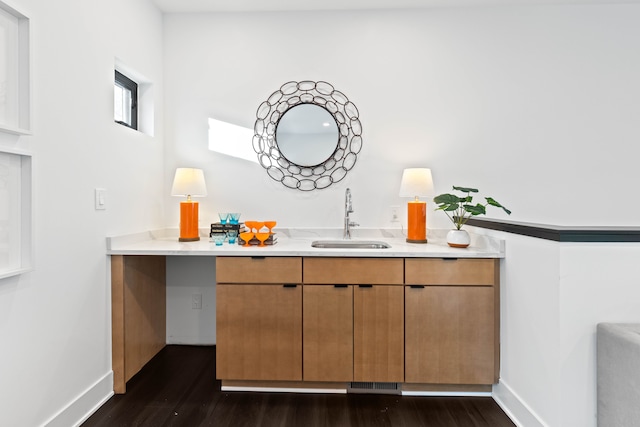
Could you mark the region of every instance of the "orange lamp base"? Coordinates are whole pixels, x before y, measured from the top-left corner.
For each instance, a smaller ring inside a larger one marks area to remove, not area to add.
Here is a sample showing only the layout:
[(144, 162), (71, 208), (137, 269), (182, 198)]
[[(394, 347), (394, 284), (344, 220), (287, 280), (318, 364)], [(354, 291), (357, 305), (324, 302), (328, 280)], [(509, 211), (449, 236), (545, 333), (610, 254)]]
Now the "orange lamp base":
[(198, 214), (199, 206), (198, 202), (190, 201), (184, 201), (180, 203), (180, 232), (179, 241), (182, 242), (196, 241), (200, 240), (198, 228), (199, 219)]
[(407, 236), (406, 241), (409, 243), (427, 243), (426, 232), (426, 202), (420, 201), (410, 201), (407, 206), (408, 210)]

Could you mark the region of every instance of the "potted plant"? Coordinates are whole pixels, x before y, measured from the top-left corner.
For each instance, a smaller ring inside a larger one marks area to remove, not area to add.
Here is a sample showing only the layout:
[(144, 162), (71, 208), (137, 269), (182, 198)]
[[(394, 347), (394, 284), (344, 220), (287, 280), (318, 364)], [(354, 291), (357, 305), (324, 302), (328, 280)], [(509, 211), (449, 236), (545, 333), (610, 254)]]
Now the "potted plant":
[(473, 216), (482, 215), (486, 214), (486, 205), (502, 208), (509, 216), (512, 212), (491, 197), (485, 197), (486, 203), (479, 203), (473, 204), (473, 197), (472, 193), (478, 193), (478, 190), (474, 188), (453, 186), (453, 190), (464, 194), (461, 196), (455, 194), (447, 193), (436, 196), (433, 200), (438, 206), (435, 210), (441, 210), (445, 212), (456, 228), (447, 234), (447, 243), (453, 247), (466, 247), (470, 244), (470, 239), (466, 230), (462, 230), (462, 226)]

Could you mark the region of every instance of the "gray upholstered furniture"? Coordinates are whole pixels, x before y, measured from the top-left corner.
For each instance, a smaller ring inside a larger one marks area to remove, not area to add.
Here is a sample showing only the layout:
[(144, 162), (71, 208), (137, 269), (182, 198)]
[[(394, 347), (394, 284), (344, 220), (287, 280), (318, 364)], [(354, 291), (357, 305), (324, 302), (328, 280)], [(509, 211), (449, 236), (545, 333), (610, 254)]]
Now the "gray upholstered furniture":
[(640, 426), (640, 324), (600, 323), (597, 327), (597, 387), (598, 409), (598, 427), (627, 427)]

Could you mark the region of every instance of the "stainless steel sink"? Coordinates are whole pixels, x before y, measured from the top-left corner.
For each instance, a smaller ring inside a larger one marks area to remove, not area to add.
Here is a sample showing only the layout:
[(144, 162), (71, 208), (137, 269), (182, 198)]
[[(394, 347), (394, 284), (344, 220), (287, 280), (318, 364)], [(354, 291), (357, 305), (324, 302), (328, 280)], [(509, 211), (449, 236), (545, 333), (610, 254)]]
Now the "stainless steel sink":
[(315, 248), (338, 249), (381, 249), (392, 248), (388, 243), (381, 241), (374, 241), (352, 240), (318, 240), (312, 242), (311, 246)]

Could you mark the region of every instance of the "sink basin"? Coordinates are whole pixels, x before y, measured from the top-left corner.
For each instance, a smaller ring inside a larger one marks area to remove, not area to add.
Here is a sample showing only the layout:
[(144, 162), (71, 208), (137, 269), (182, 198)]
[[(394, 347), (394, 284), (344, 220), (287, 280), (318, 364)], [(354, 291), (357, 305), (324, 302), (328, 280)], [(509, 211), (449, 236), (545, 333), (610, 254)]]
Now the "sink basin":
[(338, 249), (385, 249), (391, 247), (388, 243), (380, 241), (347, 240), (319, 240), (312, 242), (311, 246), (315, 248)]

